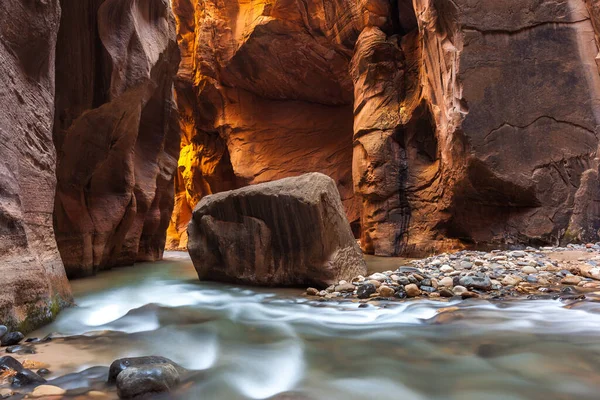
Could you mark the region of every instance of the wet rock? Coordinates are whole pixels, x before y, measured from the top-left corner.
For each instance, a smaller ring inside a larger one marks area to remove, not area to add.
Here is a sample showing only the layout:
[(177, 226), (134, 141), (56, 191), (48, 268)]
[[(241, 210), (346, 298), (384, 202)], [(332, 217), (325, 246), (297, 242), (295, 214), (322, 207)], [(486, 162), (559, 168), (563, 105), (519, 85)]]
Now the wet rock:
[(385, 274), (381, 273), (375, 273), (366, 278), (369, 280), (376, 280), (380, 282), (382, 282), (386, 281), (388, 277)]
[(0, 399), (6, 399), (14, 395), (14, 392), (11, 390), (7, 388), (0, 388)]
[[(319, 173), (312, 173), (249, 186), (232, 191), (219, 193), (204, 197), (194, 211), (192, 220), (188, 227), (189, 240), (188, 245), (190, 255), (200, 279), (224, 280), (245, 284), (274, 286), (312, 285), (325, 287), (343, 280), (350, 281), (358, 275), (366, 275), (367, 271), (363, 255), (354, 238), (344, 210), (336, 184), (330, 177)], [(246, 249), (253, 249), (250, 255)]]
[(416, 284), (412, 283), (413, 284), (406, 285), (404, 288), (406, 293), (408, 297), (416, 297), (420, 295), (422, 293), (418, 286)]
[(20, 332), (11, 332), (5, 334), (0, 341), (1, 346), (3, 346), (3, 347), (16, 345), (21, 342), (24, 338), (24, 335)]
[(0, 339), (8, 332), (8, 328), (6, 326), (2, 325), (0, 325)]
[(411, 283), (408, 278), (404, 276), (400, 276), (397, 281), (399, 285), (405, 286)]
[(153, 393), (169, 392), (177, 386), (180, 382), (180, 375), (177, 369), (171, 363), (154, 363), (152, 364), (135, 366), (131, 366), (119, 373), (116, 380), (117, 392), (120, 398), (128, 399)]
[(454, 294), (451, 289), (445, 288), (441, 288), (439, 292), (440, 296), (446, 298), (450, 298), (454, 296)]
[(458, 295), (462, 295), (464, 293), (468, 291), (466, 287), (458, 285), (453, 288), (453, 290), (454, 294)]
[(478, 276), (467, 276), (460, 278), (459, 284), (469, 289), (476, 289), (480, 290), (487, 291), (491, 290), (492, 284), (490, 278), (487, 276), (482, 277)]
[(46, 380), (34, 372), (28, 369), (22, 369), (13, 377), (12, 384), (13, 387), (22, 387), (41, 384), (46, 383)]
[(395, 294), (394, 295), (395, 298), (400, 299), (406, 299), (408, 296), (406, 292), (402, 287), (401, 289), (397, 290)]
[(335, 287), (335, 292), (346, 293), (352, 293), (357, 288), (351, 283), (344, 283), (346, 284), (342, 284)]
[(4, 370), (4, 371), (8, 370), (21, 371), (24, 369), (21, 363), (14, 358), (10, 356), (3, 356), (5, 357), (0, 357), (0, 370)]
[(582, 277), (574, 275), (566, 275), (561, 281), (562, 284), (569, 285), (578, 285), (583, 279)]
[(127, 369), (131, 367), (135, 367), (150, 366), (160, 364), (169, 364), (175, 367), (180, 372), (186, 371), (180, 366), (178, 364), (167, 358), (159, 356), (146, 356), (144, 357), (138, 357), (118, 359), (113, 362), (109, 368), (108, 379), (108, 384), (114, 384), (116, 381), (119, 374)]
[(421, 285), (420, 288), (421, 291), (427, 293), (431, 293), (429, 294), (436, 292), (436, 289), (434, 287), (430, 286)]
[(33, 346), (23, 345), (16, 345), (14, 346), (10, 346), (6, 348), (6, 352), (10, 354), (36, 354), (36, 350)]
[(395, 293), (395, 291), (393, 288), (383, 285), (378, 290), (381, 296), (384, 297), (393, 297)]
[(454, 286), (454, 282), (453, 278), (449, 277), (445, 277), (439, 281), (439, 286), (444, 287), (450, 288)]
[(37, 374), (41, 376), (45, 376), (51, 374), (51, 371), (45, 368), (42, 368), (37, 371)]
[(537, 277), (533, 275), (529, 275), (526, 277), (526, 281), (529, 283), (538, 283), (539, 281)]
[(315, 296), (319, 295), (319, 290), (315, 288), (308, 288), (306, 292), (306, 294), (311, 296)]
[(357, 297), (360, 299), (366, 299), (368, 298), (377, 291), (377, 289), (374, 284), (370, 283), (365, 283), (357, 287)]
[(34, 391), (27, 396), (30, 398), (42, 398), (52, 396), (62, 396), (66, 394), (66, 390), (55, 386), (47, 385), (41, 385), (32, 390)]
[(507, 275), (507, 276), (503, 278), (502, 283), (503, 285), (508, 286), (515, 286), (521, 282), (522, 282), (522, 278), (518, 276), (514, 275)]
[(480, 296), (476, 293), (470, 291), (466, 291), (461, 294), (462, 299), (477, 298)]

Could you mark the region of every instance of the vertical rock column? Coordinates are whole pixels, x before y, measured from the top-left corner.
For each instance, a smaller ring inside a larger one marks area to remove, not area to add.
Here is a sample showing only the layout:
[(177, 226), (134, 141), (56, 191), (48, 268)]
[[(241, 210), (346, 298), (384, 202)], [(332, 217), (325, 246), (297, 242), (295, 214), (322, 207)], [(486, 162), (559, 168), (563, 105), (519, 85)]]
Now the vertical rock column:
[(173, 203), (173, 180), (179, 148), (177, 115), (173, 99), (173, 78), (180, 60), (175, 37), (175, 24), (168, 0), (109, 0), (90, 2), (76, 2), (63, 0), (67, 18), (63, 18), (57, 54), (62, 67), (58, 79), (57, 118), (54, 137), (59, 153), (57, 172), (58, 182), (55, 212), (55, 227), (58, 244), (68, 275), (72, 277), (89, 275), (100, 269), (129, 264), (139, 260), (155, 260), (161, 258)]
[(401, 123), (401, 107), (404, 89), (403, 80), (404, 76), (403, 55), (397, 36), (389, 38), (378, 27), (369, 27), (362, 32), (357, 42), (350, 69), (354, 84), (354, 140), (353, 177), (355, 192), (361, 199), (361, 245), (365, 252), (378, 255), (398, 255), (404, 250), (410, 217), (410, 208), (406, 198), (407, 162), (406, 151), (399, 142), (398, 129)]
[(0, 321), (14, 328), (29, 331), (50, 320), (60, 308), (71, 301), (70, 289), (55, 241), (52, 220), (53, 201), (56, 184), (55, 174), (56, 156), (52, 140), (52, 125), (54, 109), (54, 73), (55, 47), (60, 15), (58, 0), (37, 1), (3, 0), (0, 4), (0, 95), (0, 218)]

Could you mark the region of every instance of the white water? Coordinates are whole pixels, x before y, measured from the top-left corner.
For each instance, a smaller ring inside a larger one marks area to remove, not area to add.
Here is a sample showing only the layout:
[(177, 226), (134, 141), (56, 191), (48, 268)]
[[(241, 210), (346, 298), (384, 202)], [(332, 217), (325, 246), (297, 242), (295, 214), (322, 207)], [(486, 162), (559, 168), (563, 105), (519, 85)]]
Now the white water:
[[(50, 332), (77, 335), (93, 331), (111, 330), (110, 339), (93, 335), (79, 341), (93, 356), (85, 365), (74, 365), (69, 372), (81, 370), (93, 365), (107, 365), (114, 359), (126, 356), (159, 355), (168, 357), (190, 369), (207, 371), (181, 398), (224, 399), (263, 399), (287, 392), (300, 393), (299, 399), (408, 399), (497, 400), (518, 399), (599, 399), (600, 390), (600, 308), (597, 303), (588, 301), (566, 307), (565, 303), (552, 300), (528, 300), (499, 303), (472, 300), (458, 303), (419, 301), (383, 304), (362, 308), (351, 302), (314, 302), (302, 297), (299, 290), (258, 290), (198, 282), (190, 262), (186, 255), (170, 253), (164, 262), (113, 271), (94, 278), (73, 282), (78, 307), (63, 312), (56, 322), (38, 334)], [(456, 317), (441, 324), (437, 318), (439, 308), (458, 305)]]

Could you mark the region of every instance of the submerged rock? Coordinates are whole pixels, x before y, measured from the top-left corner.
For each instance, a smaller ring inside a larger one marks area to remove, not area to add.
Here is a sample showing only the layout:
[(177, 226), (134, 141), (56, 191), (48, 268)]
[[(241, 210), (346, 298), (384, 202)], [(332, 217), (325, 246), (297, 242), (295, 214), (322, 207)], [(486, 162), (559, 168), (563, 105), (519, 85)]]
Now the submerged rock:
[(28, 369), (22, 369), (13, 377), (12, 384), (13, 387), (21, 387), (46, 383), (46, 380), (34, 372)]
[(23, 370), (24, 369), (21, 363), (14, 358), (10, 356), (3, 356), (5, 357), (0, 357), (0, 371), (13, 370), (18, 372)]
[(24, 338), (24, 335), (20, 332), (12, 332), (5, 334), (2, 338), (0, 342), (1, 346), (5, 347), (6, 346), (11, 346), (19, 344)]
[(232, 282), (255, 285), (276, 286), (313, 285), (322, 289), (343, 280), (350, 281), (357, 275), (366, 275), (366, 264), (351, 231), (335, 182), (324, 174), (310, 173), (301, 176), (265, 183), (204, 197), (194, 212), (188, 228), (189, 240), (189, 251), (200, 279)]
[(166, 392), (178, 385), (181, 379), (179, 375), (187, 371), (186, 370), (168, 358), (157, 356), (146, 356), (148, 357), (126, 358), (117, 360), (112, 363), (109, 369), (108, 378), (108, 384), (117, 384), (117, 390), (120, 398), (131, 398), (141, 396), (150, 393)]

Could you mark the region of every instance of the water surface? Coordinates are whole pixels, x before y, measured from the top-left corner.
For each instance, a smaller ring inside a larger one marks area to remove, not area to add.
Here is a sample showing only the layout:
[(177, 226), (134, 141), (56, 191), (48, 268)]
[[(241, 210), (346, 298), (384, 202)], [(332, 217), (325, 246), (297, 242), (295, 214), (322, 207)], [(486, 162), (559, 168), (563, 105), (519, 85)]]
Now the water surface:
[[(109, 365), (112, 360), (126, 356), (163, 355), (190, 369), (204, 371), (185, 391), (169, 398), (226, 400), (271, 398), (278, 395), (294, 393), (289, 399), (338, 400), (437, 399), (441, 400), (600, 399), (600, 305), (592, 301), (572, 303), (550, 300), (529, 300), (492, 303), (474, 300), (448, 303), (419, 300), (400, 303), (379, 303), (361, 309), (356, 302), (318, 302), (304, 298), (300, 289), (280, 290), (244, 288), (198, 281), (190, 261), (184, 253), (167, 253), (165, 261), (107, 272), (96, 277), (72, 282), (78, 307), (64, 311), (55, 322), (36, 335), (54, 332), (70, 335), (89, 334), (77, 340), (66, 356), (70, 361), (53, 366), (55, 375), (78, 371), (97, 365)], [(458, 307), (456, 311), (438, 313), (441, 308)], [(376, 267), (383, 270), (394, 269), (381, 264)]]

